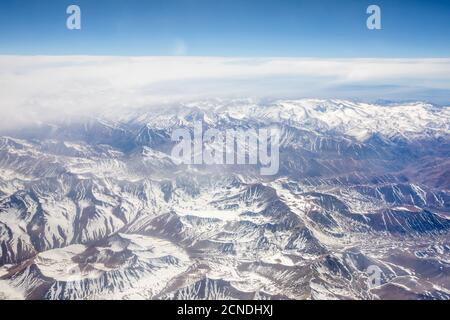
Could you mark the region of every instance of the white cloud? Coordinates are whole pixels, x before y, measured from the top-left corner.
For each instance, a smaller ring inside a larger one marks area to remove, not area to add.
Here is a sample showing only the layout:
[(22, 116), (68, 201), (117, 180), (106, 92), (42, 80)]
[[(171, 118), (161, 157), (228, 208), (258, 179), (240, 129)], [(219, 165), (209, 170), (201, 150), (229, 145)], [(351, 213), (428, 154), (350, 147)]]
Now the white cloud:
[[(450, 102), (450, 59), (334, 59), (280, 58), (225, 58), (203, 57), (150, 57), (44, 56), (0, 56), (0, 110), (3, 115), (0, 120), (0, 127), (6, 128), (38, 120), (57, 119), (65, 115), (83, 115), (98, 112), (113, 112), (119, 108), (123, 109), (176, 101), (216, 97), (270, 97), (274, 98), (297, 97), (315, 97), (328, 98), (337, 97), (367, 99), (383, 98), (412, 99), (428, 98)], [(187, 50), (184, 44), (178, 52)]]

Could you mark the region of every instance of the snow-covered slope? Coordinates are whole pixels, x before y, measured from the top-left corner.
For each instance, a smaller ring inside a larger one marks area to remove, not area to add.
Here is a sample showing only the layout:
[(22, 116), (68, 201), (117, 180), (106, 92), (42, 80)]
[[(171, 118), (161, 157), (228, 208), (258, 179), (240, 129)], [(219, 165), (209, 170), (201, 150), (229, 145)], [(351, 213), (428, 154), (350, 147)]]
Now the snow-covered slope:
[[(450, 108), (418, 102), (380, 105), (337, 100), (304, 100), (261, 103), (246, 99), (201, 101), (157, 109), (145, 109), (93, 119), (65, 120), (58, 123), (40, 124), (16, 131), (2, 132), (0, 139), (0, 298), (27, 299), (186, 299), (239, 299), (404, 298), (435, 299), (450, 298)], [(277, 125), (281, 133), (280, 170), (276, 176), (260, 176), (256, 166), (177, 166), (170, 156), (172, 130), (182, 127), (189, 128), (199, 121), (206, 127), (220, 130), (258, 128)], [(368, 266), (378, 266), (382, 271), (381, 287), (368, 288)]]

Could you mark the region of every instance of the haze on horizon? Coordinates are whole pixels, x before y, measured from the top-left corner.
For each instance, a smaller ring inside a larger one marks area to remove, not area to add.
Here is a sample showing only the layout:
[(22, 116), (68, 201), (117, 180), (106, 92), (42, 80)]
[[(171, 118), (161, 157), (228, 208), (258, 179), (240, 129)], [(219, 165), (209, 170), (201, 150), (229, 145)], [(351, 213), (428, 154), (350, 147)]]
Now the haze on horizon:
[(379, 100), (419, 100), (448, 105), (450, 100), (450, 59), (330, 59), (284, 58), (229, 58), (207, 57), (110, 57), (88, 56), (0, 56), (0, 84), (2, 88), (0, 110), (3, 116), (0, 122), (3, 129), (16, 127), (38, 121), (55, 120), (68, 116), (75, 117), (93, 115), (97, 112), (113, 114), (136, 108), (197, 100), (243, 98), (265, 99), (334, 98), (366, 101), (371, 102)]

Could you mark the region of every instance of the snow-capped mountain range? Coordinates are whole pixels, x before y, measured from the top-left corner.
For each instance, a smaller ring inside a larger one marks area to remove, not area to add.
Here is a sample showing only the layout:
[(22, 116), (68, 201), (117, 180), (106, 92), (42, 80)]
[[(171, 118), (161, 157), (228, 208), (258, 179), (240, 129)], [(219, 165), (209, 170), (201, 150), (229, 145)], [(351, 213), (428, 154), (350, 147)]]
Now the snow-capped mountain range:
[[(305, 100), (261, 102), (247, 100), (212, 100), (186, 103), (162, 108), (140, 108), (93, 118), (87, 117), (30, 125), (25, 128), (0, 132), (0, 298), (25, 299), (395, 299), (450, 299), (450, 108), (420, 102), (373, 104), (339, 100)], [(277, 125), (281, 131), (280, 170), (276, 176), (262, 176), (254, 165), (177, 165), (169, 154), (174, 145), (170, 134), (177, 128), (189, 128), (199, 121), (206, 127), (220, 130), (258, 128)], [(373, 265), (381, 270), (380, 284), (371, 287), (367, 271)]]

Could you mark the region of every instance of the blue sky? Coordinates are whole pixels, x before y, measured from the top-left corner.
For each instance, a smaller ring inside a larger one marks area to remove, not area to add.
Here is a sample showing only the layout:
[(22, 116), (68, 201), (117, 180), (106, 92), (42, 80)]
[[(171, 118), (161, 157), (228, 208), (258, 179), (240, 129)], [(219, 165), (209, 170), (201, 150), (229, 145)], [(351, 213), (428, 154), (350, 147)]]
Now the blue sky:
[[(0, 54), (53, 55), (166, 55), (265, 57), (322, 57), (326, 58), (385, 57), (423, 58), (436, 57), (450, 57), (450, 0), (431, 1), (327, 0), (94, 0), (0, 0)], [(66, 29), (66, 7), (71, 4), (80, 5), (82, 12), (82, 31), (70, 31)], [(366, 28), (366, 7), (371, 4), (378, 4), (382, 10), (382, 30), (372, 32)]]

